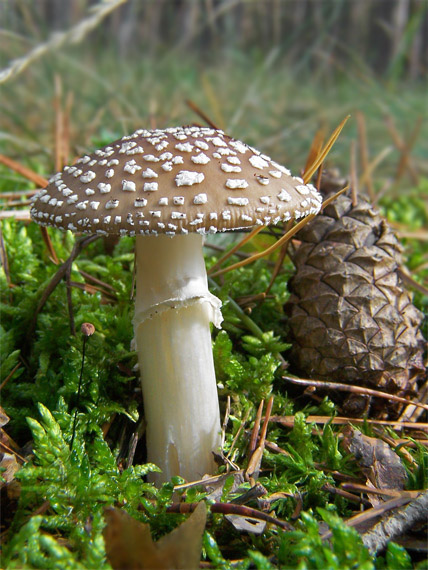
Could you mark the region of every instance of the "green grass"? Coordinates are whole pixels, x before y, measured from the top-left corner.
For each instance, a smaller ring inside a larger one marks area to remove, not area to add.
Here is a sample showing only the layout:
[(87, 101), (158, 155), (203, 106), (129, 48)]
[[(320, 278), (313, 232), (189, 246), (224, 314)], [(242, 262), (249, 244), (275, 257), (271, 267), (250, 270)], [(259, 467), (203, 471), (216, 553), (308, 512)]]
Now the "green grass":
[[(71, 336), (64, 281), (56, 287), (34, 324), (33, 317), (43, 291), (55, 272), (37, 226), (8, 220), (1, 223), (11, 286), (1, 270), (1, 382), (18, 366), (2, 391), (2, 404), (11, 419), (5, 430), (22, 446), (32, 441), (34, 453), (15, 476), (22, 490), (9, 525), (2, 566), (10, 568), (109, 568), (102, 536), (104, 507), (119, 504), (138, 520), (149, 523), (155, 538), (167, 533), (184, 518), (165, 511), (173, 499), (171, 483), (157, 490), (143, 478), (154, 467), (144, 464), (144, 442), (137, 446), (134, 466), (126, 467), (127, 445), (142, 415), (141, 395), (135, 371), (136, 357), (131, 346), (133, 239), (123, 238), (110, 256), (101, 240), (92, 243), (73, 263), (72, 280), (83, 285), (83, 270), (114, 288), (115, 301), (72, 287), (72, 298), (77, 331), (88, 320), (97, 330), (87, 343), (81, 401), (75, 401), (82, 358), (82, 336)], [(85, 57), (77, 47), (41, 60), (23, 75), (4, 86), (1, 102), (0, 151), (47, 177), (53, 172), (54, 77), (62, 77), (63, 102), (70, 91), (74, 98), (70, 116), (71, 158), (132, 130), (153, 123), (160, 127), (201, 121), (184, 103), (189, 97), (224, 129), (298, 171), (304, 166), (311, 139), (320, 126), (325, 125), (329, 133), (348, 112), (353, 115), (327, 161), (349, 171), (350, 142), (357, 137), (356, 111), (364, 112), (371, 158), (390, 145), (392, 151), (372, 175), (378, 191), (394, 178), (399, 157), (384, 122), (385, 115), (392, 116), (403, 139), (408, 135), (425, 107), (423, 85), (386, 84), (358, 66), (329, 82), (316, 73), (288, 71), (281, 59), (233, 54), (222, 62), (203, 65), (192, 57), (123, 63), (114, 53)], [(266, 289), (272, 274), (272, 265), (264, 260), (226, 275), (217, 294), (224, 301), (224, 330), (213, 333), (215, 363), (219, 382), (222, 413), (230, 396), (231, 412), (225, 440), (225, 453), (234, 445), (233, 461), (240, 467), (247, 466), (246, 448), (259, 403), (274, 394), (273, 414), (297, 416), (293, 430), (271, 423), (267, 439), (287, 451), (286, 455), (265, 450), (260, 480), (269, 495), (284, 493), (271, 504), (272, 513), (288, 521), (292, 516), (299, 496), (303, 511), (290, 534), (270, 526), (261, 537), (236, 532), (222, 516), (210, 515), (204, 540), (203, 555), (216, 568), (416, 568), (404, 549), (392, 543), (383, 557), (371, 557), (356, 533), (342, 522), (356, 511), (356, 506), (327, 488), (340, 485), (331, 472), (362, 476), (357, 463), (340, 446), (340, 428), (328, 424), (323, 430), (304, 422), (307, 414), (335, 415), (335, 405), (328, 398), (318, 403), (282, 383), (280, 352), (287, 358), (283, 309), (292, 264), (286, 264), (269, 297), (249, 314), (237, 310), (233, 302), (238, 296), (254, 295)], [(426, 162), (428, 139), (422, 132), (411, 154), (422, 181), (416, 186), (406, 174), (381, 201), (386, 217), (414, 232), (426, 228)], [(427, 274), (427, 241), (407, 240), (406, 259), (415, 279), (421, 282)], [(410, 489), (427, 486), (426, 451), (408, 449), (415, 462), (408, 465)], [(31, 184), (2, 166), (0, 170), (0, 190), (4, 192), (30, 188)], [(72, 234), (48, 230), (59, 259), (66, 260), (74, 243)], [(200, 501), (206, 496), (197, 488), (182, 493), (184, 502)], [(330, 544), (323, 542), (318, 534), (321, 521), (333, 532)], [(270, 238), (263, 235), (246, 249), (262, 248)], [(69, 449), (76, 410), (77, 429), (72, 453)], [(226, 488), (221, 501), (228, 502), (237, 496)], [(428, 304), (420, 293), (415, 302), (423, 310)], [(216, 260), (209, 249), (205, 250), (208, 266)], [(245, 429), (234, 439), (245, 417)]]

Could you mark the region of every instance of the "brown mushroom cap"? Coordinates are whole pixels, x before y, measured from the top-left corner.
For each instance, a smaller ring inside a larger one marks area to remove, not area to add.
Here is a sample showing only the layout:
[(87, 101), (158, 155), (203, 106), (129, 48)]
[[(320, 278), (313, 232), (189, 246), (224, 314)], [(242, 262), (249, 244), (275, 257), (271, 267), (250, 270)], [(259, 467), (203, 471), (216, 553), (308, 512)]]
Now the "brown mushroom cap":
[(40, 224), (54, 226), (62, 229), (101, 235), (114, 234), (135, 236), (140, 234), (155, 235), (160, 233), (171, 235), (197, 232), (203, 234), (273, 224), (319, 212), (322, 201), (321, 196), (311, 184), (304, 184), (301, 178), (293, 177), (288, 170), (258, 151), (218, 130), (190, 126), (155, 130), (139, 130), (79, 159), (73, 166), (68, 166), (51, 178), (48, 186), (36, 195), (31, 210), (31, 217)]

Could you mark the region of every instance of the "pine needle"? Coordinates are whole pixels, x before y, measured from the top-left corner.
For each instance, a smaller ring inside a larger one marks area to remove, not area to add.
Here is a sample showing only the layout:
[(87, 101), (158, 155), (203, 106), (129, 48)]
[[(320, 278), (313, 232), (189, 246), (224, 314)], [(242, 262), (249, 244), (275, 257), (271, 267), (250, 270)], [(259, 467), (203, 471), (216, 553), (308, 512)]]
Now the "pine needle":
[(350, 115), (347, 115), (333, 132), (322, 151), (318, 155), (316, 159), (308, 169), (304, 171), (303, 177), (304, 183), (307, 184), (311, 179), (313, 175), (321, 164), (323, 163), (326, 157), (340, 134), (343, 128), (350, 117)]

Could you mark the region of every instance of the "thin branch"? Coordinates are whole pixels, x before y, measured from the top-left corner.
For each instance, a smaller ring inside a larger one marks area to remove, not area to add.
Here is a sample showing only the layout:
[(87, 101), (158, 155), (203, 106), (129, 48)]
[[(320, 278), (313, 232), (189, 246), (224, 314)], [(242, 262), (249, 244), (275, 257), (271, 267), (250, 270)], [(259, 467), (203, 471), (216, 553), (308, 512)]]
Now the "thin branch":
[(51, 261), (56, 265), (60, 264), (59, 263), (59, 260), (56, 253), (46, 227), (44, 226), (39, 226), (41, 232), (42, 238), (48, 250), (50, 257)]
[(371, 172), (369, 169), (369, 163), (370, 165), (367, 140), (366, 125), (365, 118), (364, 114), (360, 110), (356, 114), (358, 134), (358, 140), (360, 149), (361, 161), (362, 172), (367, 174), (365, 180), (367, 187), (368, 194), (370, 198), (371, 202), (375, 203), (375, 194), (373, 181), (371, 176)]
[[(375, 420), (363, 418), (320, 416), (311, 415), (306, 417), (306, 422), (308, 423), (325, 424), (330, 423), (334, 425), (363, 424), (386, 426), (396, 429), (410, 429), (424, 431), (428, 431), (428, 423), (420, 423), (385, 420)], [(293, 416), (271, 416), (271, 421), (278, 423), (286, 427), (293, 428), (295, 417)]]
[(264, 402), (262, 399), (258, 412), (252, 436), (252, 443), (254, 439), (254, 442), (251, 447), (255, 447), (253, 451), (246, 470), (245, 470), (244, 475), (245, 479), (250, 481), (253, 487), (255, 485), (255, 481), (258, 477), (266, 441), (266, 437), (267, 429), (270, 418), (273, 405), (273, 396), (271, 396), (268, 402), (262, 428), (258, 440), (258, 445), (256, 448), (255, 446), (259, 432), (260, 422)]
[[(275, 518), (261, 511), (248, 507), (231, 503), (216, 503), (218, 502), (208, 505), (212, 513), (217, 513), (227, 515), (233, 514), (247, 518), (251, 518), (267, 522), (288, 531), (293, 530), (292, 525), (284, 521)], [(174, 503), (165, 510), (170, 513), (189, 513), (193, 512), (199, 503)]]
[(267, 227), (265, 226), (258, 226), (252, 230), (247, 234), (236, 244), (229, 250), (224, 253), (224, 255), (219, 258), (211, 267), (208, 272), (208, 276), (214, 274), (214, 270), (222, 264), (226, 260), (230, 257), (239, 249), (255, 236), (261, 231)]
[(275, 244), (269, 247), (265, 250), (261, 252), (254, 254), (250, 257), (211, 274), (211, 277), (217, 276), (229, 271), (242, 267), (259, 259), (268, 255), (284, 244), (287, 241), (296, 233), (307, 223), (315, 217), (315, 214), (311, 214), (301, 220), (290, 230), (283, 235)]
[(0, 220), (4, 220), (13, 218), (18, 221), (31, 221), (30, 212), (29, 210), (6, 210), (4, 211), (0, 211)]
[(283, 379), (292, 383), (324, 389), (340, 390), (360, 394), (396, 401), (401, 403), (410, 404), (420, 407), (428, 411), (428, 405), (417, 402), (414, 402), (404, 398), (391, 394), (369, 388), (333, 382), (321, 381), (288, 377), (283, 375)]
[(0, 163), (3, 164), (29, 180), (34, 183), (39, 187), (43, 188), (48, 185), (48, 180), (34, 171), (24, 166), (10, 158), (4, 155), (0, 154)]
[(44, 291), (31, 321), (27, 335), (28, 340), (32, 336), (36, 323), (38, 315), (46, 303), (49, 297), (63, 278), (66, 277), (69, 266), (71, 268), (72, 264), (76, 258), (84, 248), (100, 237), (96, 235), (92, 235), (83, 238), (76, 242), (69, 257), (59, 268)]
[(186, 102), (187, 106), (199, 116), (204, 121), (212, 128), (218, 130), (219, 128), (208, 116), (205, 112), (200, 109), (195, 102), (187, 98)]
[[(405, 491), (403, 491), (401, 496), (393, 498), (376, 507), (364, 511), (352, 517), (346, 521), (347, 526), (353, 527), (357, 527), (362, 524), (374, 519), (393, 509), (401, 507), (412, 500), (412, 495)], [(322, 540), (326, 540), (332, 537), (332, 531), (329, 530), (321, 535)]]
[(77, 25), (64, 32), (56, 32), (52, 33), (46, 42), (37, 45), (26, 55), (12, 61), (9, 66), (0, 71), (0, 84), (17, 77), (21, 73), (31, 64), (32, 64), (48, 53), (54, 52), (67, 44), (76, 44), (82, 41), (91, 31), (97, 27), (102, 20), (127, 0), (102, 0), (91, 8), (92, 15), (79, 22)]
[(10, 274), (9, 266), (8, 257), (1, 227), (0, 228), (0, 262), (5, 274), (7, 284), (10, 289), (13, 286)]
[(395, 511), (388, 517), (377, 524), (369, 531), (362, 535), (362, 539), (364, 544), (373, 555), (383, 550), (391, 540), (403, 534), (417, 523), (426, 521), (428, 509), (428, 491), (425, 491), (409, 504)]
[(343, 128), (350, 117), (348, 114), (336, 128), (333, 132), (326, 144), (315, 160), (308, 169), (304, 172), (303, 177), (304, 183), (307, 184), (311, 179), (313, 175), (321, 164), (322, 164), (339, 136)]

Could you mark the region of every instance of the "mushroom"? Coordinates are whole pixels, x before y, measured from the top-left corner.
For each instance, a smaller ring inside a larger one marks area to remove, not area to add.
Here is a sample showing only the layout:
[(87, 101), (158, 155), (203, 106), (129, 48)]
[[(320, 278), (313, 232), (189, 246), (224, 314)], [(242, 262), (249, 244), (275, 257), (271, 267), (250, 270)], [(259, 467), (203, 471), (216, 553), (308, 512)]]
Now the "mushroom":
[(135, 236), (136, 288), (134, 331), (141, 377), (147, 430), (148, 461), (158, 464), (162, 471), (156, 482), (166, 481), (176, 474), (192, 481), (214, 470), (213, 453), (220, 445), (220, 418), (211, 342), (210, 322), (219, 328), (222, 320), (220, 300), (209, 292), (202, 248), (204, 235), (236, 229), (242, 230), (300, 218), (320, 210), (322, 199), (314, 187), (255, 149), (212, 128), (190, 126), (156, 130), (139, 130), (81, 158), (52, 177), (47, 187), (38, 193), (31, 208), (31, 217), (41, 225), (51, 225), (61, 229), (100, 235)]

